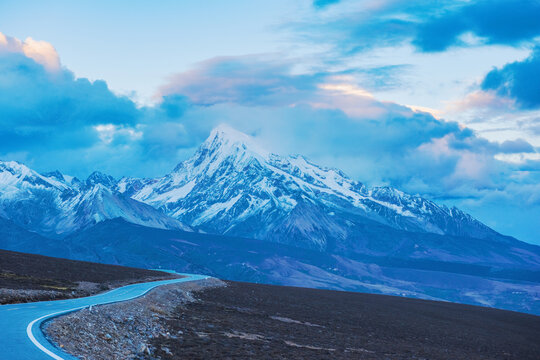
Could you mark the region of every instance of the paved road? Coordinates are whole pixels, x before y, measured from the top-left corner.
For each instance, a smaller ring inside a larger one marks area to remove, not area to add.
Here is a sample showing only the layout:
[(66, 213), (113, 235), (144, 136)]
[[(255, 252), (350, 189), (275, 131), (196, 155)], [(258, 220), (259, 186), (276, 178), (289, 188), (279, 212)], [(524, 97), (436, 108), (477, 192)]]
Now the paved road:
[(74, 360), (75, 358), (63, 352), (56, 348), (46, 340), (40, 328), (42, 323), (50, 318), (93, 305), (97, 305), (129, 300), (143, 295), (157, 286), (168, 284), (206, 279), (208, 277), (203, 275), (181, 274), (186, 276), (185, 278), (129, 285), (101, 294), (83, 298), (30, 303), (5, 305), (0, 305), (0, 359), (5, 360)]

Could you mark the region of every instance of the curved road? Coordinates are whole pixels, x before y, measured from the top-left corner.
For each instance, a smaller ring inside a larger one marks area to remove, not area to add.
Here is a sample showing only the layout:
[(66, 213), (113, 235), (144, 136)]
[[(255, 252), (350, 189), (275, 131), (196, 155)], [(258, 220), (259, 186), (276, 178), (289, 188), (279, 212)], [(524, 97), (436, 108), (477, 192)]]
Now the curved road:
[(178, 274), (186, 276), (184, 278), (135, 284), (115, 289), (108, 292), (88, 297), (74, 299), (4, 305), (0, 305), (0, 358), (4, 360), (75, 360), (76, 358), (59, 350), (46, 340), (41, 330), (41, 324), (50, 318), (91, 306), (130, 300), (141, 296), (157, 286), (168, 284), (208, 279), (206, 275)]

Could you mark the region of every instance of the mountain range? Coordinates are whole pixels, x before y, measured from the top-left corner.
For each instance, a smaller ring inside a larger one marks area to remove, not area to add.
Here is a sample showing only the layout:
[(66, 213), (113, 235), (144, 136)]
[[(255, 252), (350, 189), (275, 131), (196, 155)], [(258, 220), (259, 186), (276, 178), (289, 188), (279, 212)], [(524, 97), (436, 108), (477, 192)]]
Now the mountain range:
[(104, 220), (120, 217), (130, 222), (152, 227), (188, 229), (210, 233), (247, 237), (324, 250), (344, 240), (358, 236), (365, 224), (377, 224), (401, 231), (457, 236), (505, 241), (506, 238), (457, 208), (440, 205), (416, 195), (410, 195), (390, 187), (375, 187), (370, 189), (361, 183), (353, 180), (337, 169), (321, 167), (299, 155), (284, 157), (265, 151), (250, 137), (227, 126), (220, 126), (214, 130), (191, 158), (179, 164), (171, 173), (159, 178), (143, 179), (123, 178), (118, 181), (106, 174), (94, 172), (84, 181), (56, 172), (40, 174), (17, 162), (0, 162), (0, 214), (21, 226), (45, 235), (66, 235)]
[(45, 236), (56, 237), (61, 237), (89, 227), (103, 220), (120, 217), (130, 222), (158, 228), (181, 229), (189, 229), (177, 220), (171, 218), (150, 206), (121, 195), (112, 189), (117, 182), (111, 177), (95, 171), (83, 182), (76, 178), (64, 175), (57, 171), (50, 173), (40, 174), (17, 162), (9, 162), (0, 162), (0, 216), (10, 220), (17, 225)]
[(284, 157), (269, 152), (259, 146), (254, 139), (227, 126), (222, 125), (214, 130), (193, 157), (179, 164), (169, 175), (154, 179), (122, 178), (115, 189), (134, 199), (148, 204), (194, 228), (208, 233), (232, 235), (267, 240), (315, 249), (328, 250), (334, 246), (351, 245), (349, 239), (356, 241), (366, 225), (372, 223), (403, 231), (504, 240), (502, 236), (457, 208), (448, 208), (417, 196), (406, 194), (391, 187), (376, 187), (371, 189), (347, 176), (340, 170), (318, 166), (300, 155)]
[[(411, 195), (390, 187), (368, 187), (336, 169), (319, 166), (300, 155), (282, 156), (266, 151), (251, 137), (226, 126), (218, 126), (192, 157), (178, 164), (171, 173), (161, 177), (141, 179), (125, 177), (118, 180), (96, 171), (83, 181), (56, 171), (41, 174), (15, 161), (0, 162), (0, 248), (142, 267), (167, 267), (185, 271), (195, 270), (230, 279), (407, 295), (497, 306), (540, 313), (540, 306), (536, 307), (540, 290), (540, 247), (500, 234), (457, 208), (441, 205), (417, 195)], [(464, 284), (473, 280), (483, 283), (484, 291), (481, 295)], [(509, 296), (509, 291), (519, 289), (520, 295)], [(464, 288), (450, 291), (447, 286)]]

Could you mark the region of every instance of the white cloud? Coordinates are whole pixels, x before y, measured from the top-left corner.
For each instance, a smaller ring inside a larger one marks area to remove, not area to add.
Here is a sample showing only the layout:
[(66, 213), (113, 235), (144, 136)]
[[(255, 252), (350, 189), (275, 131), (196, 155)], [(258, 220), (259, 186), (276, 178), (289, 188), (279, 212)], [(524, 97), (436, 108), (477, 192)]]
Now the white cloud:
[(448, 101), (444, 109), (441, 113), (444, 118), (451, 121), (457, 121), (476, 131), (483, 137), (491, 141), (503, 142), (507, 140), (523, 139), (536, 147), (540, 147), (540, 133), (536, 129), (540, 116), (540, 110), (536, 109), (530, 110), (523, 110), (517, 109), (515, 100), (510, 98), (498, 95), (493, 91), (475, 90), (456, 100)]
[(509, 98), (500, 97), (493, 91), (488, 91), (478, 90), (467, 94), (464, 98), (448, 102), (444, 111), (446, 113), (460, 113), (471, 110), (480, 109), (493, 111), (508, 110), (513, 110), (515, 107), (515, 101)]
[(22, 41), (16, 38), (7, 36), (0, 32), (0, 53), (3, 52), (20, 53), (42, 65), (50, 72), (56, 72), (60, 70), (61, 66), (59, 56), (52, 44), (45, 41), (39, 41), (29, 37), (26, 40)]
[(60, 60), (58, 54), (53, 46), (49, 43), (45, 41), (38, 41), (28, 37), (22, 44), (22, 49), (25, 55), (30, 58), (41, 64), (46, 68), (51, 71), (56, 71), (60, 69)]
[(506, 162), (510, 163), (519, 164), (523, 164), (530, 160), (536, 161), (540, 161), (540, 153), (512, 153), (508, 154), (504, 153), (500, 153), (495, 155), (495, 159)]

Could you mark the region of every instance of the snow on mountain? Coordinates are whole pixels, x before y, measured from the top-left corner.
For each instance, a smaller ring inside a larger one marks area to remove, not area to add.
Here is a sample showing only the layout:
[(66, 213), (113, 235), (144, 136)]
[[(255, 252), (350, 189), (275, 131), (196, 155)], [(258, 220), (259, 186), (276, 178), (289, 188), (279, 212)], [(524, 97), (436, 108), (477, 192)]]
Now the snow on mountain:
[(62, 236), (93, 225), (98, 222), (109, 219), (120, 217), (130, 222), (152, 227), (172, 229), (189, 229), (183, 224), (148, 205), (129, 198), (111, 189), (117, 184), (112, 177), (96, 172), (91, 175), (84, 183), (75, 178), (63, 175), (57, 171), (42, 175), (17, 162), (0, 162), (0, 215), (18, 225), (26, 229), (50, 236)]
[(115, 187), (115, 186), (117, 182), (112, 176), (96, 171), (95, 171), (87, 178), (86, 183), (87, 186), (103, 185), (105, 187), (110, 189)]
[(369, 233), (374, 224), (404, 231), (481, 238), (497, 238), (502, 236), (458, 209), (439, 205), (431, 201), (387, 187), (368, 188), (361, 183), (353, 180), (337, 169), (321, 167), (298, 155), (283, 157), (265, 150), (251, 137), (224, 125), (213, 130), (208, 138), (191, 158), (181, 163), (168, 175), (155, 179), (122, 178), (115, 189), (136, 200), (144, 202), (201, 231), (218, 234), (226, 234), (273, 241), (311, 248), (323, 249)]
[(336, 169), (318, 166), (301, 155), (283, 157), (265, 150), (252, 137), (226, 126), (218, 126), (191, 158), (181, 163), (169, 174), (161, 178), (147, 179), (124, 178), (118, 181), (106, 174), (94, 172), (84, 181), (55, 172), (40, 174), (17, 162), (0, 162), (0, 215), (27, 229), (47, 235), (65, 235), (107, 219), (120, 217), (130, 222), (153, 227), (175, 229), (189, 229), (185, 225), (202, 232), (231, 235), (267, 240), (320, 250), (347, 249), (366, 253), (366, 246), (372, 239), (392, 230), (504, 241), (504, 237), (458, 209), (440, 205), (415, 195), (410, 195), (389, 187), (368, 188)]

